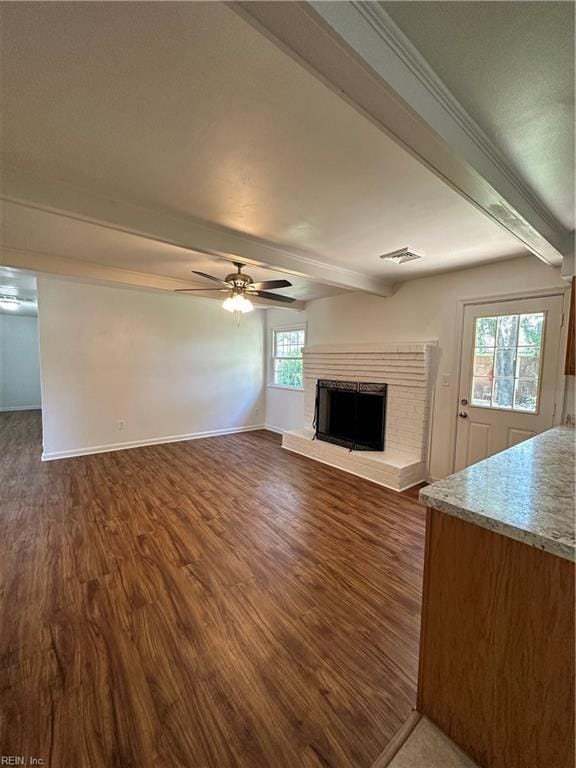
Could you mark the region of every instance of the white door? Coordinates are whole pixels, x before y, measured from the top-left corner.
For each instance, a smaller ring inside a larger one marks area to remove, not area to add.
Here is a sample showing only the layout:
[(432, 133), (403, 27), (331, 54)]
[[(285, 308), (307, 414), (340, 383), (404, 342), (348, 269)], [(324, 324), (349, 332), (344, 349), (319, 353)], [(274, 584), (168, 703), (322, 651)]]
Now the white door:
[(555, 412), (556, 388), (559, 363), (563, 295), (517, 300), (465, 306), (464, 315), (455, 470), (461, 469), (524, 440), (553, 426)]

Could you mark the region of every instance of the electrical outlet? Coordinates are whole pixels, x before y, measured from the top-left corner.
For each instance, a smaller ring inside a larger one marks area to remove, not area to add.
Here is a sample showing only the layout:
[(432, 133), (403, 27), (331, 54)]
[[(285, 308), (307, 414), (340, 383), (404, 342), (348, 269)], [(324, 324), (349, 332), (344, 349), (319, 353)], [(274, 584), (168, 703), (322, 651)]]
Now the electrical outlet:
[(121, 431), (125, 429), (126, 425), (126, 421), (123, 419), (119, 419), (117, 422), (116, 427), (117, 425), (117, 430)]

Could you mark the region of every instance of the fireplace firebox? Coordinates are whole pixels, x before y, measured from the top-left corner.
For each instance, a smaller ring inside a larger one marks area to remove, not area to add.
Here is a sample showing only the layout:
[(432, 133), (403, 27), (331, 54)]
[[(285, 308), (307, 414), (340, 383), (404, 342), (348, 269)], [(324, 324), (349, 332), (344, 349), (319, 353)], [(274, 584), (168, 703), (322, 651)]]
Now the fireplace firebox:
[(316, 391), (315, 416), (315, 438), (354, 450), (375, 451), (383, 451), (385, 442), (386, 404), (387, 384), (375, 383), (318, 380)]

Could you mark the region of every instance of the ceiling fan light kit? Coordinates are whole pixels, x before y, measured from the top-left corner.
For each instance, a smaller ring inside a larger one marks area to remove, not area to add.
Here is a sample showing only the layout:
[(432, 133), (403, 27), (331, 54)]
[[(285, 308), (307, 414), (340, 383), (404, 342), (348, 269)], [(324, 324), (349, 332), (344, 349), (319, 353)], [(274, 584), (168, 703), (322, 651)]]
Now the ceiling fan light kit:
[(286, 280), (275, 280), (256, 282), (248, 275), (241, 272), (243, 264), (238, 262), (234, 262), (238, 272), (228, 274), (224, 280), (202, 272), (193, 271), (194, 274), (219, 284), (220, 288), (208, 288), (176, 289), (176, 292), (205, 292), (210, 291), (229, 292), (222, 305), (224, 309), (239, 316), (254, 310), (254, 306), (249, 297), (259, 297), (274, 301), (285, 303), (293, 303), (295, 298), (268, 292), (278, 288), (291, 287), (291, 283)]
[(253, 311), (254, 309), (253, 303), (243, 295), (239, 293), (237, 293), (227, 297), (221, 306), (227, 311), (232, 312), (239, 312), (243, 314)]

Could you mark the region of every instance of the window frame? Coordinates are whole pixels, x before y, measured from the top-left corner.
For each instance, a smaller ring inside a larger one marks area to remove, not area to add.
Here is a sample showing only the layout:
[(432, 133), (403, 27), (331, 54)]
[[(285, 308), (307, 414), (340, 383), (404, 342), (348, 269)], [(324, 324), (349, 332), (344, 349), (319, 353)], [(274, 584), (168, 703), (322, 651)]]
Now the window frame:
[[(267, 386), (271, 388), (276, 388), (291, 391), (302, 392), (304, 389), (304, 379), (301, 387), (275, 383), (274, 379), (275, 371), (274, 363), (277, 357), (275, 353), (276, 349), (276, 333), (281, 332), (300, 331), (304, 331), (304, 342), (302, 346), (306, 347), (307, 331), (307, 323), (296, 323), (298, 324), (280, 325), (270, 328), (269, 341), (268, 370), (268, 379)], [(292, 359), (304, 359), (302, 358), (289, 358)], [(279, 359), (289, 359), (287, 358), (277, 358)]]

